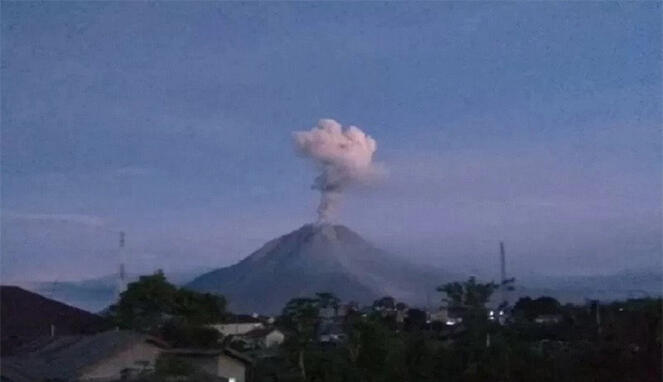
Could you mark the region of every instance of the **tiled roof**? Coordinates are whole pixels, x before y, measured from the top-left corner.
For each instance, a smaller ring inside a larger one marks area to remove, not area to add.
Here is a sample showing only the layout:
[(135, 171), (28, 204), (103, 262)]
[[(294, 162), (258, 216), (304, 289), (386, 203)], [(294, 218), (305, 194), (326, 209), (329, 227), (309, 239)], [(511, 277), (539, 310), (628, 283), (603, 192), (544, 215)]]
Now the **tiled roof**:
[(33, 342), (34, 350), (26, 349), (19, 355), (2, 358), (2, 375), (13, 381), (22, 381), (21, 376), (26, 376), (25, 380), (35, 381), (48, 379), (67, 380), (75, 379), (83, 368), (94, 364), (136, 343), (145, 342), (150, 342), (160, 347), (165, 347), (164, 343), (153, 337), (130, 331), (109, 331), (92, 335), (66, 336), (41, 339)]
[(177, 355), (188, 356), (213, 356), (224, 355), (237, 360), (245, 364), (251, 364), (255, 361), (252, 358), (244, 354), (226, 347), (224, 348), (203, 349), (197, 348), (174, 348), (166, 350), (165, 353)]

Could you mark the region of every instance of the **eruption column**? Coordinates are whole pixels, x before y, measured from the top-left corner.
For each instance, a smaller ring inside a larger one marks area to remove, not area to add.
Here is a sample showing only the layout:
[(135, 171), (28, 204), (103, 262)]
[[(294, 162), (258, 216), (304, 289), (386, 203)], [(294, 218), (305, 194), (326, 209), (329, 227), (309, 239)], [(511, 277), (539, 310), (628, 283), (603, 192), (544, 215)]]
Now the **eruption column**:
[(355, 126), (342, 127), (338, 122), (332, 119), (322, 119), (311, 130), (295, 132), (294, 137), (295, 143), (299, 153), (303, 156), (310, 158), (318, 167), (321, 173), (316, 177), (312, 188), (321, 191), (321, 200), (318, 209), (319, 222), (325, 222), (330, 220), (337, 208), (342, 193), (350, 184), (370, 182), (379, 172), (371, 159), (377, 148), (377, 142)]

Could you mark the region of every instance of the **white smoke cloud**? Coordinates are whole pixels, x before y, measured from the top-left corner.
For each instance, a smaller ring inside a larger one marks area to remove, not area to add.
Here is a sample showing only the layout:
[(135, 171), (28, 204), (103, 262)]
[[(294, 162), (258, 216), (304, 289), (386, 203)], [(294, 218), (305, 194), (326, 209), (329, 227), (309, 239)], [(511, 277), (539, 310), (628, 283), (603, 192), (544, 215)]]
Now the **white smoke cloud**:
[(373, 155), (378, 147), (376, 141), (355, 126), (344, 127), (333, 119), (321, 119), (316, 126), (309, 131), (300, 131), (293, 134), (296, 146), (300, 154), (313, 160), (322, 172), (316, 177), (312, 188), (321, 191), (321, 199), (318, 212), (320, 222), (329, 221), (333, 216), (339, 202), (341, 194), (346, 187), (355, 183), (367, 183), (375, 179), (380, 172), (378, 167), (373, 161)]

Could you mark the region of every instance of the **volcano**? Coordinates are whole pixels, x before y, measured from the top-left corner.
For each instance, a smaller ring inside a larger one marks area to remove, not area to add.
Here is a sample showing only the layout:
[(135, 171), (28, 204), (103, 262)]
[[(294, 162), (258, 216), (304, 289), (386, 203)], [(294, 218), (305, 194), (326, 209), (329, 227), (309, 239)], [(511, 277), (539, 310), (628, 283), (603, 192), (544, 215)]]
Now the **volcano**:
[(435, 287), (451, 279), (453, 275), (438, 269), (416, 265), (376, 248), (350, 229), (342, 225), (320, 224), (307, 224), (297, 230), (268, 242), (262, 247), (236, 264), (201, 275), (188, 284), (187, 288), (199, 291), (223, 294), (228, 300), (230, 309), (234, 312), (275, 314), (279, 312), (290, 298), (312, 296), (318, 292), (332, 292), (344, 301), (354, 301), (364, 304), (369, 303), (380, 297), (389, 296), (408, 303), (422, 305), (435, 298)]

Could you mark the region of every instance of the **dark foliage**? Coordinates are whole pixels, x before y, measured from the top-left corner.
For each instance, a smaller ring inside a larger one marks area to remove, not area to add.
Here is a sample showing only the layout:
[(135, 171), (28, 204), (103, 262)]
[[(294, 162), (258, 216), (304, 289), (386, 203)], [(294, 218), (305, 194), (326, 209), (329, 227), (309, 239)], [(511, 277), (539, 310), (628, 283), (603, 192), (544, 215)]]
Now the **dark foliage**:
[(226, 300), (221, 296), (204, 293), (200, 293), (177, 287), (169, 283), (163, 273), (160, 271), (152, 275), (140, 277), (138, 281), (129, 284), (126, 291), (122, 293), (118, 302), (111, 306), (108, 313), (117, 326), (153, 334), (161, 337), (175, 346), (187, 346), (208, 347), (213, 346), (217, 343), (219, 335), (216, 330), (207, 328), (203, 325), (210, 323), (221, 322), (226, 316)]
[[(393, 305), (386, 299), (373, 305), (376, 313), (361, 314), (354, 311), (345, 318), (344, 329), (347, 339), (335, 346), (320, 344), (310, 337), (299, 343), (305, 349), (306, 373), (301, 373), (295, 357), (288, 357), (286, 352), (258, 363), (255, 382), (267, 381), (372, 382), (402, 381), (411, 382), (456, 381), (462, 382), (497, 381), (585, 382), (590, 381), (659, 382), (662, 378), (661, 361), (661, 318), (663, 306), (660, 299), (641, 299), (592, 307), (568, 305), (562, 306), (551, 298), (521, 299), (514, 310), (525, 319), (504, 325), (486, 319), (485, 304), (496, 287), (493, 283), (481, 284), (472, 279), (467, 282), (450, 284), (441, 287), (451, 301), (450, 306), (460, 307), (467, 321), (454, 327), (426, 325), (424, 312), (410, 308), (406, 321), (393, 327), (394, 322), (385, 320), (384, 312), (377, 307)], [(305, 299), (291, 302), (286, 310), (290, 317), (307, 317), (307, 325), (315, 325), (313, 314), (309, 314), (313, 301)], [(558, 314), (562, 319), (550, 325), (538, 324), (529, 319), (542, 315)], [(597, 322), (596, 309), (601, 317)]]
[(173, 319), (164, 324), (159, 332), (160, 336), (172, 346), (177, 347), (195, 347), (210, 348), (218, 346), (220, 335), (216, 329), (192, 324), (182, 320)]
[(553, 315), (561, 313), (561, 305), (555, 298), (543, 296), (536, 299), (532, 299), (529, 297), (523, 297), (517, 301), (513, 308), (513, 312), (514, 316), (530, 321), (541, 315)]

